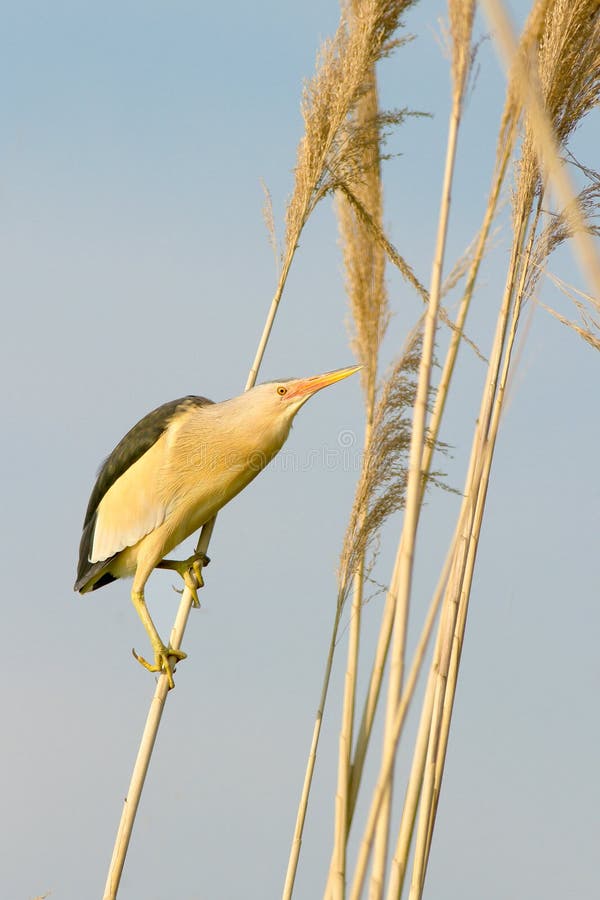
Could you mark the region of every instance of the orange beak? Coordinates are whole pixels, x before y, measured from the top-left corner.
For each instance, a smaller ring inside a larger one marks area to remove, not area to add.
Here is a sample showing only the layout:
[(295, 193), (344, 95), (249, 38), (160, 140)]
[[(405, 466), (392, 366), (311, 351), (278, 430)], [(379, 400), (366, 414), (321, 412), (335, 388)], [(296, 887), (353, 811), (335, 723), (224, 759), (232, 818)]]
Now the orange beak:
[(333, 371), (304, 379), (298, 379), (290, 385), (288, 393), (288, 399), (304, 397), (307, 399), (315, 393), (323, 388), (341, 380), (351, 375), (360, 370), (363, 367), (359, 365)]

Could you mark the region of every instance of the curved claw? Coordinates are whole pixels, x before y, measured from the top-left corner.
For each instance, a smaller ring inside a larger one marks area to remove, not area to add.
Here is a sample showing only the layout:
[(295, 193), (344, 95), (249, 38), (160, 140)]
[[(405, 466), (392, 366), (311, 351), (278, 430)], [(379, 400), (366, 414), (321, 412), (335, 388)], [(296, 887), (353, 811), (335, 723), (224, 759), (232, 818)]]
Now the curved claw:
[(182, 574), (183, 579), (192, 596), (192, 606), (198, 608), (200, 607), (200, 603), (197, 591), (204, 586), (204, 581), (202, 577), (202, 565), (199, 560), (195, 560), (192, 564), (189, 569), (185, 570)]
[[(132, 654), (139, 663), (150, 672), (159, 672), (164, 673), (167, 677), (170, 689), (174, 688), (174, 681), (173, 677), (174, 667), (179, 661), (184, 659), (188, 656), (185, 652), (161, 645), (161, 647), (155, 649), (155, 663), (152, 664), (139, 654), (132, 647)], [(171, 663), (171, 658), (175, 658), (175, 663)]]

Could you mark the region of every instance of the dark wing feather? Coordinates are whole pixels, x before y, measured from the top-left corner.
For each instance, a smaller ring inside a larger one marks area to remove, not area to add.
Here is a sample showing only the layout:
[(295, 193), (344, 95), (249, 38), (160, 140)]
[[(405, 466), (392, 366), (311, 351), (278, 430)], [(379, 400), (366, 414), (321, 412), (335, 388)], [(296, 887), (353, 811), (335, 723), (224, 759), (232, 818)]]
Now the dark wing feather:
[(149, 450), (166, 430), (170, 422), (176, 415), (193, 406), (200, 407), (213, 403), (206, 398), (190, 395), (179, 399), (165, 403), (145, 416), (124, 436), (101, 466), (86, 511), (80, 545), (77, 578), (74, 589), (79, 591), (88, 582), (89, 578), (106, 566), (109, 560), (93, 564), (88, 561), (93, 542), (96, 513), (102, 499), (118, 478)]

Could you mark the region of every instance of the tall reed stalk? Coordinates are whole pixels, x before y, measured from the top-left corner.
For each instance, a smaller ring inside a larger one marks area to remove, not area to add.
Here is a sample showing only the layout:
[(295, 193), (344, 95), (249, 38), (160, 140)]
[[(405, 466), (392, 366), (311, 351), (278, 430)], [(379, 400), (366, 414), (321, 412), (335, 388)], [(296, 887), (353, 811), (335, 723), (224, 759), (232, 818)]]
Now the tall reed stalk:
[[(362, 373), (365, 413), (364, 454), (369, 456), (373, 430), (379, 350), (388, 324), (389, 314), (385, 282), (385, 253), (381, 246), (372, 240), (368, 227), (359, 217), (345, 194), (339, 193), (337, 207), (347, 275), (346, 280), (353, 321), (352, 345), (357, 359), (363, 366)], [(340, 900), (344, 897), (346, 878), (346, 850), (349, 816), (349, 794), (362, 609), (366, 568), (366, 546), (356, 561), (356, 568), (352, 576), (352, 600), (349, 625), (348, 648), (339, 747), (333, 859), (333, 895)], [(367, 138), (358, 161), (362, 178), (356, 189), (356, 196), (374, 223), (382, 229), (382, 198), (378, 96), (375, 71), (373, 65), (366, 76), (363, 91), (350, 118), (351, 127), (362, 130)], [(353, 0), (346, 14), (351, 19), (360, 14), (360, 0)], [(359, 530), (365, 528), (366, 512), (364, 508), (359, 511), (357, 525)]]
[[(529, 266), (538, 225), (544, 179), (552, 176), (552, 162), (544, 169), (545, 158), (540, 153), (540, 136), (536, 136), (541, 106), (532, 105), (529, 93), (522, 90), (522, 72), (519, 65), (514, 65), (515, 83), (512, 88), (519, 92), (529, 114), (526, 120), (528, 130), (520, 163), (520, 181), (513, 203), (515, 208), (513, 249), (482, 401), (465, 491), (468, 513), (446, 593), (439, 641), (427, 695), (433, 698), (421, 795), (419, 820), (410, 894), (411, 900), (421, 897), (441, 783), (471, 587), (495, 444), (504, 403), (506, 386), (511, 367), (512, 354), (527, 283), (530, 277)], [(547, 47), (569, 31), (573, 9), (558, 3), (546, 5), (540, 38), (539, 75), (535, 69), (528, 71), (529, 84), (546, 79), (546, 84), (556, 85), (555, 73), (548, 72), (549, 58)], [(586, 228), (578, 205), (570, 195), (567, 216), (573, 228)], [(565, 107), (565, 92), (573, 89), (575, 72), (571, 71), (563, 86), (559, 107)], [(585, 52), (590, 32), (579, 49), (579, 67), (595, 55)], [(573, 112), (575, 96), (571, 93), (568, 106), (572, 119), (564, 134), (565, 139), (576, 122)], [(551, 124), (550, 136), (560, 132), (561, 122), (556, 118)], [(585, 103), (580, 105), (580, 113), (587, 108), (590, 98), (587, 94)], [(539, 158), (534, 159), (533, 146)]]
[[(118, 827), (102, 900), (116, 900), (128, 849), (143, 789), (169, 690), (168, 677), (163, 673), (158, 679), (145, 724)], [(247, 379), (245, 391), (254, 386), (267, 344), (295, 250), (296, 241), (291, 250), (288, 244), (275, 295), (272, 301), (254, 360)], [(169, 646), (176, 650), (180, 649), (193, 602), (192, 594), (186, 586), (183, 592), (170, 636)], [(206, 555), (216, 520), (216, 516), (202, 528), (196, 547), (196, 553)], [(176, 666), (177, 660), (172, 656), (172, 664)]]
[[(452, 103), (448, 133), (446, 159), (436, 245), (434, 255), (417, 394), (413, 418), (406, 508), (402, 533), (398, 548), (397, 562), (398, 580), (394, 617), (383, 753), (392, 741), (393, 724), (402, 689), (407, 627), (411, 596), (414, 556), (422, 497), (423, 476), (422, 459), (426, 444), (427, 399), (430, 390), (434, 348), (438, 321), (438, 311), (441, 295), (442, 276), (449, 217), (453, 174), (456, 158), (458, 133), (472, 56), (471, 37), (474, 9), (473, 0), (456, 0), (449, 4), (452, 57)], [(384, 889), (384, 874), (387, 862), (391, 807), (391, 781), (380, 810), (370, 892), (371, 900), (380, 900)]]

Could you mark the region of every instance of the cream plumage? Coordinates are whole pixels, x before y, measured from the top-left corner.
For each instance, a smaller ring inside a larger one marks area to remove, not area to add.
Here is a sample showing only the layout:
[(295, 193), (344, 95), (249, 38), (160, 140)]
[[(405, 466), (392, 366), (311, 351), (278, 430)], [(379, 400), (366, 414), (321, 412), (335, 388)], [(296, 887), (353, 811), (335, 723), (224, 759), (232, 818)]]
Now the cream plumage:
[(209, 520), (256, 476), (285, 444), (295, 413), (317, 391), (355, 372), (358, 366), (307, 378), (262, 384), (237, 397), (217, 404), (202, 397), (190, 396), (165, 404), (147, 415), (124, 436), (100, 469), (85, 515), (75, 590), (86, 593), (122, 577), (133, 576), (132, 599), (153, 644), (155, 664), (137, 657), (151, 671), (164, 670), (173, 687), (172, 668), (169, 657), (184, 658), (185, 654), (163, 645), (145, 604), (144, 587), (154, 567), (173, 568), (181, 574), (197, 602), (196, 589), (202, 585), (201, 569), (206, 560), (194, 556), (182, 561), (164, 559), (169, 552)]

